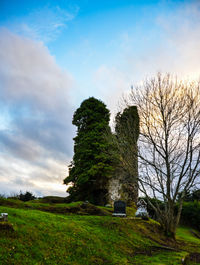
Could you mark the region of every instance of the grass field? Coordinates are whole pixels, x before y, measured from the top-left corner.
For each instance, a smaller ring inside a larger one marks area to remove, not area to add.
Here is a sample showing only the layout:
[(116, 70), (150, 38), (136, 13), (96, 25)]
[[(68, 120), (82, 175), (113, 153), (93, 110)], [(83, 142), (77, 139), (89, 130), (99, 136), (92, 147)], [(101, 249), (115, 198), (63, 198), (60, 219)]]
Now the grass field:
[[(24, 207), (22, 203), (18, 209), (17, 206), (0, 205), (0, 212), (7, 212), (9, 215), (9, 221), (7, 227), (2, 223), (0, 223), (0, 264), (4, 265), (19, 264), (75, 264), (91, 265), (94, 264), (176, 264), (181, 264), (181, 260), (191, 253), (200, 253), (200, 240), (191, 233), (189, 228), (180, 227), (177, 232), (177, 242), (171, 242), (167, 240), (161, 231), (159, 224), (152, 220), (146, 221), (130, 218), (114, 218), (109, 215), (111, 209), (102, 209), (106, 212), (105, 216), (87, 215), (72, 213), (67, 214), (55, 213)], [(72, 205), (62, 204), (63, 205), (48, 205), (57, 208), (59, 207), (70, 208), (77, 207), (80, 203)], [(188, 264), (199, 264), (195, 255), (193, 259), (190, 259)], [(167, 245), (174, 249), (166, 249), (161, 247)], [(44, 208), (49, 204), (43, 204)], [(35, 208), (42, 206), (34, 205)], [(35, 203), (29, 203), (30, 206)]]

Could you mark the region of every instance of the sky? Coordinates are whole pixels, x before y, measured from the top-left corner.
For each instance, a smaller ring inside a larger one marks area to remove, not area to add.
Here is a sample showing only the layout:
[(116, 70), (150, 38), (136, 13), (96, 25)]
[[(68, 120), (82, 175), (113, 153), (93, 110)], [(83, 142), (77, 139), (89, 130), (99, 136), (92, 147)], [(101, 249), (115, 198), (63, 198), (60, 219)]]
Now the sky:
[(128, 93), (131, 87), (141, 83), (146, 78), (155, 75), (158, 71), (172, 73), (183, 79), (194, 78), (199, 78), (200, 70), (200, 1), (112, 0), (31, 0), (0, 0), (0, 194), (11, 195), (26, 191), (30, 191), (37, 196), (57, 195), (66, 197), (66, 186), (62, 183), (68, 172), (68, 167), (73, 156), (73, 138), (76, 134), (76, 129), (72, 124), (72, 116), (83, 100), (93, 96), (103, 101), (110, 110), (113, 116), (119, 109), (119, 103), (122, 95)]

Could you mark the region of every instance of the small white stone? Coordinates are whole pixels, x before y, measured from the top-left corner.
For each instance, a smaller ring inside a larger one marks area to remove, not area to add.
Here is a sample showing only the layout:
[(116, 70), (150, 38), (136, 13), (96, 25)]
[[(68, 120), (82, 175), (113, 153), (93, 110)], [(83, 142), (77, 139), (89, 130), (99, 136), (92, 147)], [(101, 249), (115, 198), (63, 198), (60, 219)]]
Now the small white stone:
[(1, 213), (1, 216), (8, 216), (8, 213)]

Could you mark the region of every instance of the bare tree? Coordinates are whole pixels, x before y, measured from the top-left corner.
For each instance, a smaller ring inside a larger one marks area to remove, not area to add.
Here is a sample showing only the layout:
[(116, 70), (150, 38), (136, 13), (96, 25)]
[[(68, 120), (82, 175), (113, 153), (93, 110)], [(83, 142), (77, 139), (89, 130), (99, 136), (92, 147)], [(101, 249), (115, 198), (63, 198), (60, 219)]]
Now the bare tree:
[[(126, 102), (130, 106), (137, 106), (140, 119), (140, 133), (137, 153), (133, 147), (136, 141), (132, 135), (132, 130), (131, 122), (127, 121), (125, 130), (122, 128), (120, 133), (118, 133), (118, 140), (116, 145), (123, 165), (130, 173), (135, 170), (133, 161), (138, 157), (139, 169), (139, 189), (147, 198), (149, 203), (156, 213), (159, 221), (167, 235), (174, 237), (178, 223), (179, 223), (184, 195), (198, 183), (200, 175), (200, 86), (198, 82), (186, 82), (180, 81), (169, 74), (162, 75), (159, 72), (156, 77), (145, 81), (142, 85), (132, 90)], [(164, 201), (164, 208), (157, 203), (152, 203), (151, 197)], [(178, 209), (175, 207), (178, 199), (179, 197)]]

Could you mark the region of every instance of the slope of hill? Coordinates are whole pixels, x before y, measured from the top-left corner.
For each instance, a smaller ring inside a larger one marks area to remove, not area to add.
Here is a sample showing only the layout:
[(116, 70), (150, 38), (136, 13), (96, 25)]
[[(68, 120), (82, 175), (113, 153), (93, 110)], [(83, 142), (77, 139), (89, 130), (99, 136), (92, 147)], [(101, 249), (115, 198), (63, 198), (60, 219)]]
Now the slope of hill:
[[(0, 264), (72, 264), (76, 265), (81, 264), (85, 265), (98, 264), (182, 264), (182, 259), (189, 264), (200, 264), (199, 254), (200, 252), (200, 240), (187, 228), (179, 228), (176, 242), (170, 241), (162, 234), (159, 224), (152, 220), (148, 221), (132, 218), (114, 218), (109, 215), (110, 209), (102, 209), (106, 216), (86, 215), (74, 214), (71, 212), (68, 214), (54, 213), (28, 208), (21, 204), (21, 208), (13, 205), (0, 205), (0, 212), (7, 212), (9, 215), (9, 223), (0, 222)], [(66, 207), (71, 208), (66, 203), (55, 207)], [(47, 205), (42, 206), (47, 207)]]

